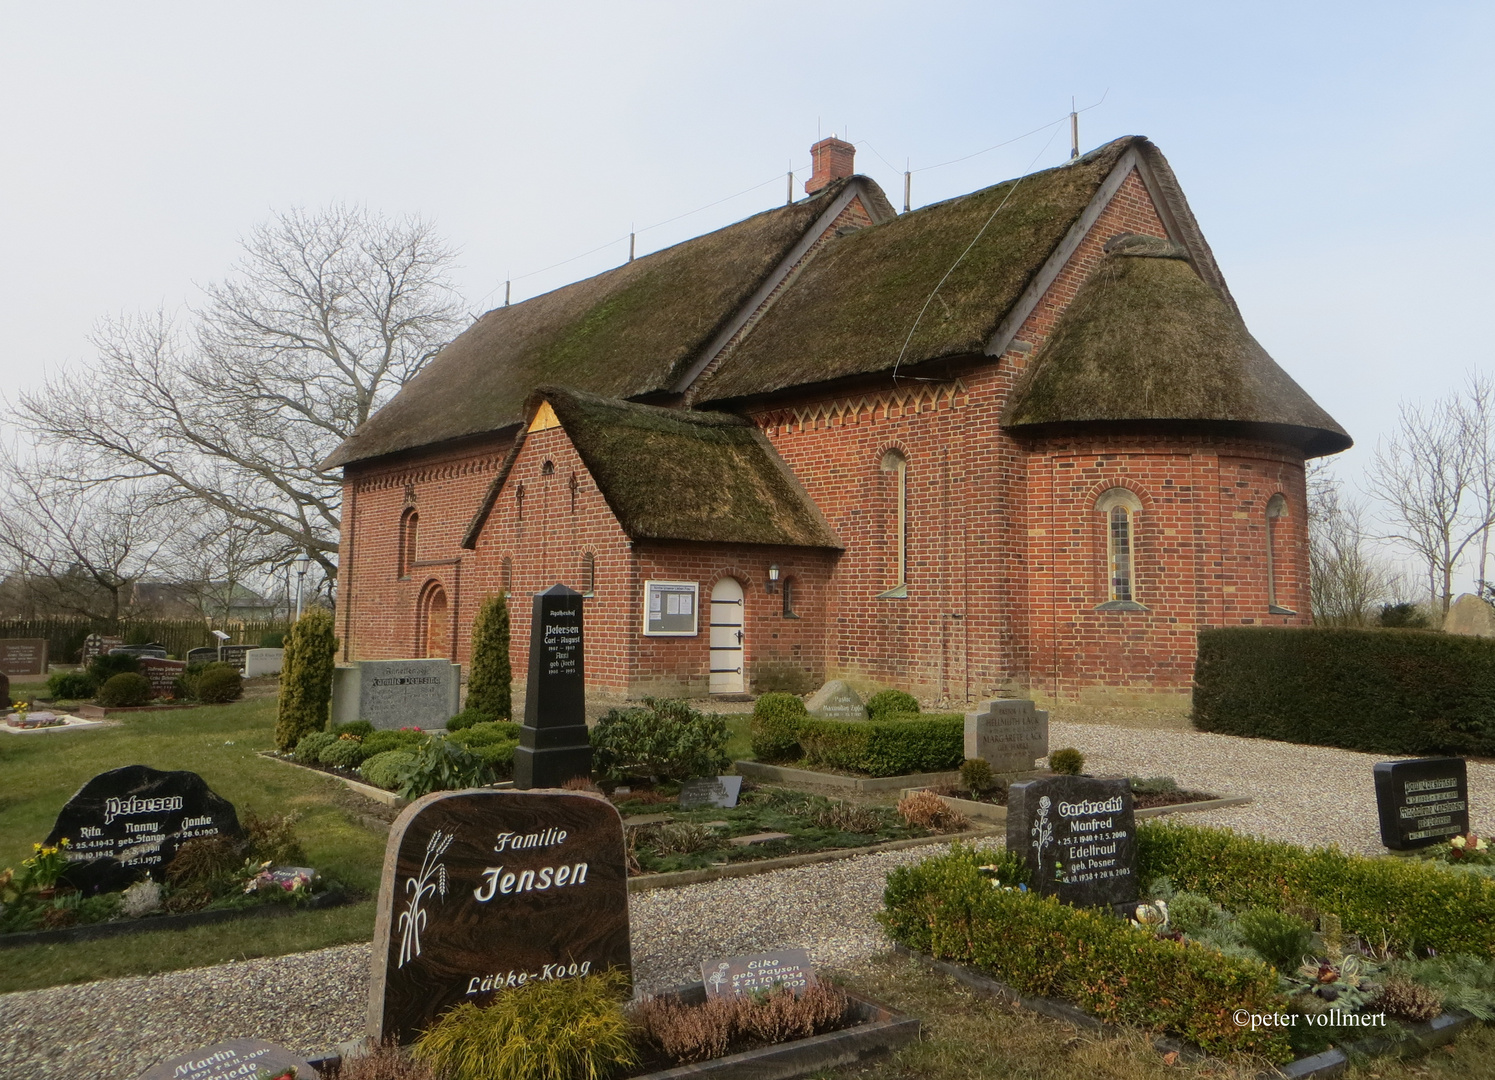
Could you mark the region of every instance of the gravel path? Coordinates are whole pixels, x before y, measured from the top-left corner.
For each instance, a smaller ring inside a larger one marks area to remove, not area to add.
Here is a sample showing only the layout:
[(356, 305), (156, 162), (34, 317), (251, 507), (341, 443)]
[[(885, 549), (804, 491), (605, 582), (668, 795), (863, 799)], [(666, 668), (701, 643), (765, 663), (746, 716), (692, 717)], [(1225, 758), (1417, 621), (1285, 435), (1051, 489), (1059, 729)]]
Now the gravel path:
[[(128, 1080), (166, 1056), (228, 1038), (257, 1036), (312, 1055), (359, 1036), (363, 1025), (369, 946), (353, 945), (303, 954), (0, 996), (0, 1080), (63, 1080), (86, 1076), (100, 1080)], [(887, 947), (874, 919), (888, 870), (933, 854), (928, 846), (633, 896), (631, 903), (635, 971), (641, 989), (656, 990), (698, 978), (698, 963), (707, 956), (806, 946), (819, 966), (845, 966)], [(1338, 843), (1348, 851), (1379, 851), (1371, 767), (1381, 756), (1199, 733), (1053, 722), (1051, 746), (1076, 745), (1087, 757), (1087, 772), (1174, 776), (1185, 788), (1254, 797), (1250, 806), (1192, 815), (1188, 819), (1306, 844)], [(1495, 830), (1495, 765), (1469, 763), (1475, 831)]]

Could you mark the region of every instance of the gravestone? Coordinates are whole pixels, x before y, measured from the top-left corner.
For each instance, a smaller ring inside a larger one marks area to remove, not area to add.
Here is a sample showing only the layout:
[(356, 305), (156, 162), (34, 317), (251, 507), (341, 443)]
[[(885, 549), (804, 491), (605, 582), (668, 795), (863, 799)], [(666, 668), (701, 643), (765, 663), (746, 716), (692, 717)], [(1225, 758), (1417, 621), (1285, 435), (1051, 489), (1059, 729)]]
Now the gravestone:
[(222, 644), (217, 649), (217, 662), (232, 664), (242, 672), (245, 666), (246, 654), (254, 647), (246, 644)]
[(179, 846), (189, 839), (215, 835), (238, 836), (243, 835), (233, 805), (212, 791), (200, 776), (190, 771), (161, 771), (142, 765), (130, 765), (99, 774), (87, 782), (64, 806), (44, 844), (55, 847), (64, 836), (68, 839), (66, 880), (84, 893), (120, 891), (147, 874), (159, 881)]
[(236, 1039), (191, 1051), (164, 1061), (141, 1074), (136, 1080), (273, 1080), (284, 1075), (292, 1068), (296, 1069), (296, 1080), (318, 1080), (319, 1074), (304, 1060), (287, 1049), (255, 1039)]
[(722, 808), (733, 808), (737, 806), (743, 778), (738, 775), (694, 778), (683, 782), (678, 798), (678, 803), (682, 810), (706, 805)]
[(12, 700), (10, 694), (10, 681), (8, 675), (0, 671), (0, 712), (8, 709)]
[(175, 697), (175, 681), (183, 672), (188, 664), (184, 661), (176, 661), (143, 656), (140, 660), (140, 671), (150, 682), (153, 697)]
[(1458, 597), (1451, 606), (1445, 618), (1443, 629), (1445, 633), (1481, 637), (1495, 637), (1495, 607), (1474, 594), (1465, 594)]
[(524, 718), (513, 760), (513, 777), (516, 788), (558, 787), (574, 777), (591, 777), (592, 750), (585, 720), (584, 679), (584, 637), (581, 593), (559, 584), (533, 597), (530, 647)]
[(168, 655), (168, 650), (163, 644), (153, 643), (114, 646), (108, 650), (108, 655), (131, 655), (139, 658), (150, 657), (165, 659)]
[(1127, 779), (1099, 779), (1084, 777), (1058, 776), (1012, 784), (1008, 789), (1006, 849), (1022, 855), (1033, 877), (1029, 888), (1077, 906), (1109, 906), (1135, 901), (1139, 892), (1136, 876), (1137, 850), (1132, 793)]
[(335, 667), (332, 697), (332, 718), (335, 724), (366, 720), (377, 729), (395, 729), (406, 727), (441, 729), (458, 710), (460, 666), (442, 658), (360, 661), (352, 665)]
[(854, 721), (867, 720), (867, 711), (863, 702), (853, 689), (844, 680), (831, 680), (806, 701), (807, 712), (814, 718)]
[(123, 639), (119, 637), (94, 634), (90, 634), (84, 640), (80, 655), (80, 660), (83, 665), (87, 665), (94, 658), (106, 654), (114, 648), (123, 646)]
[(995, 773), (1032, 772), (1038, 758), (1046, 757), (1049, 751), (1048, 712), (1036, 709), (1032, 701), (1021, 699), (999, 699), (985, 702), (974, 712), (965, 714), (964, 754), (967, 759), (984, 758)]
[(393, 1037), (407, 1043), (444, 1011), (464, 1001), (486, 1006), (497, 991), (534, 982), (585, 975), (616, 967), (631, 972), (626, 856), (619, 812), (601, 796), (580, 792), (468, 791), (432, 793), (407, 806), (393, 825), (387, 845), (378, 905), (367, 1030), (374, 1043)]
[(709, 997), (731, 996), (739, 997), (767, 991), (780, 986), (799, 992), (818, 982), (807, 950), (794, 949), (702, 961), (701, 967), (703, 983)]
[(256, 648), (246, 651), (243, 674), (247, 678), (279, 674), (283, 666), (284, 648)]
[(46, 675), (48, 666), (48, 642), (46, 638), (31, 639), (16, 638), (12, 639), (0, 639), (0, 673), (8, 676), (17, 675)]
[(1373, 767), (1382, 842), (1390, 850), (1411, 850), (1435, 844), (1469, 831), (1467, 764), (1462, 758), (1426, 758), (1378, 763)]
[(214, 647), (204, 647), (190, 650), (185, 654), (185, 661), (189, 664), (203, 664), (216, 661), (218, 657), (218, 649)]

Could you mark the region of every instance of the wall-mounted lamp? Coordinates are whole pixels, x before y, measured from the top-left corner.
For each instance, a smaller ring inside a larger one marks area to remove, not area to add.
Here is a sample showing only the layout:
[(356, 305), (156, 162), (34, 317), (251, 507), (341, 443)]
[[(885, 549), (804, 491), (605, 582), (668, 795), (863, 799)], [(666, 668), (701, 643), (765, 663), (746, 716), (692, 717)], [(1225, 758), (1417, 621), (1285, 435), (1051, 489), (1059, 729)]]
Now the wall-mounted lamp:
[(775, 583), (780, 579), (780, 567), (776, 564), (769, 565), (765, 586), (766, 592), (772, 594), (775, 590)]

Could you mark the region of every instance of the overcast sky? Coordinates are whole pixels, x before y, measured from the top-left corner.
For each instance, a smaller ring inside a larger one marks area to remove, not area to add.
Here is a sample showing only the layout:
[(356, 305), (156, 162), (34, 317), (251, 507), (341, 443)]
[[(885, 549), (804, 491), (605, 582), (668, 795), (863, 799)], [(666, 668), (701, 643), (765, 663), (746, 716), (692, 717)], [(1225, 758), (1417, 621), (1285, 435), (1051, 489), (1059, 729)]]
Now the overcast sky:
[(838, 133), (858, 144), (857, 164), (901, 205), (902, 167), (911, 162), (916, 207), (1064, 160), (1069, 148), (1064, 124), (950, 166), (928, 168), (1013, 138), (1103, 99), (1080, 118), (1084, 149), (1128, 133), (1152, 137), (1171, 162), (1251, 328), (1268, 350), (1358, 441), (1341, 466), (1353, 478), (1402, 402), (1450, 392), (1471, 368), (1491, 369), (1492, 123), (1495, 4), (1248, 4), (628, 3), (23, 3), (0, 0), (0, 391), (9, 394), (60, 366), (88, 362), (90, 325), (108, 313), (191, 303), (234, 262), (237, 239), (274, 210), (342, 201), (429, 218), (461, 252), (458, 282), (474, 313), (501, 303), (504, 277), (514, 275), (516, 301), (623, 261), (632, 227), (642, 254), (782, 202), (787, 169), (805, 170), (817, 135)]

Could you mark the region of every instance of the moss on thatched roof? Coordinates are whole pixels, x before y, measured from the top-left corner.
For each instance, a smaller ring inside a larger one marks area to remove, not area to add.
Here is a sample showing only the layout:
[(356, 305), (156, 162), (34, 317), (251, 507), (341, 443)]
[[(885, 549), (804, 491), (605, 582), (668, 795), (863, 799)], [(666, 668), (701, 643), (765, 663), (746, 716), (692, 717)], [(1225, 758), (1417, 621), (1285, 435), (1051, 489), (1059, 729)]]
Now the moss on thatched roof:
[(1333, 453), (1352, 445), (1347, 433), (1276, 364), (1247, 329), (1232, 305), (1198, 276), (1183, 251), (1157, 238), (1123, 235), (1108, 243), (1105, 257), (1061, 317), (1009, 404), (1002, 423), (1009, 428), (1100, 422), (1162, 421), (1221, 422), (1269, 428), (1303, 446), (1311, 454)]
[(538, 385), (559, 383), (614, 397), (635, 397), (669, 390), (681, 373), (794, 247), (848, 182), (840, 180), (813, 196), (642, 257), (613, 270), (514, 305), (491, 310), (443, 350), (433, 362), (326, 459), (327, 468), (407, 449), (517, 424), (526, 398)]
[[(811, 499), (759, 429), (743, 417), (715, 412), (659, 408), (562, 388), (546, 387), (533, 394), (525, 415), (532, 416), (542, 400), (548, 402), (625, 532), (634, 540), (676, 540), (840, 548), (840, 542)], [(463, 544), (472, 547), (522, 446), (522, 439), (497, 477)]]
[(801, 273), (795, 283), (694, 395), (697, 402), (740, 398), (802, 384), (893, 369), (901, 354), (903, 367), (942, 357), (981, 354), (1004, 318), (1086, 208), (1126, 151), (1147, 141), (1132, 136), (1112, 142), (1072, 162), (901, 215), (895, 219), (836, 238)]

